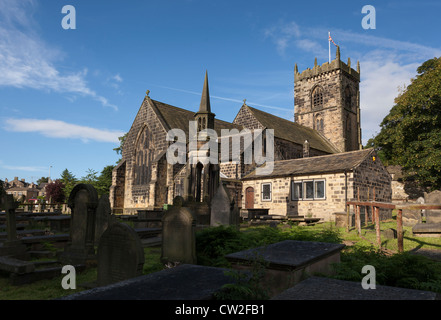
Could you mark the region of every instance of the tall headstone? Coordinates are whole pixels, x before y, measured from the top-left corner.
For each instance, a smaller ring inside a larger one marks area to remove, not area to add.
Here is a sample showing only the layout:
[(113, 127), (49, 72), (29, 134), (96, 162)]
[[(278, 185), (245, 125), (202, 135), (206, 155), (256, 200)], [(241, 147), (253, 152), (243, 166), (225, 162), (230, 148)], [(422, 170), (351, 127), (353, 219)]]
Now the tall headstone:
[(161, 260), (163, 263), (172, 262), (176, 262), (192, 264), (196, 264), (195, 233), (196, 218), (193, 211), (189, 208), (183, 206), (183, 197), (176, 197), (173, 202), (173, 206), (168, 210), (165, 213), (162, 219), (162, 249)]
[(66, 247), (60, 259), (63, 263), (75, 265), (76, 264), (87, 264), (85, 263), (96, 261), (95, 248), (94, 250), (95, 228), (95, 217), (98, 204), (98, 196), (94, 186), (87, 184), (79, 184), (74, 187), (69, 197), (68, 205), (71, 209), (70, 245)]
[(98, 248), (98, 285), (102, 286), (121, 281), (142, 275), (144, 260), (144, 252), (140, 238), (133, 228), (123, 223), (115, 222), (108, 227), (101, 236)]
[(105, 231), (113, 222), (113, 217), (111, 214), (111, 209), (110, 202), (108, 194), (105, 194), (100, 197), (96, 211), (95, 226), (95, 243), (98, 244), (101, 236)]
[[(432, 191), (434, 192), (424, 194), (425, 202), (427, 204), (434, 204), (441, 205), (441, 191), (439, 190)], [(426, 210), (426, 223), (440, 223), (441, 221), (441, 210)]]
[(219, 186), (211, 202), (211, 211), (210, 224), (211, 226), (228, 225), (232, 224), (232, 208), (230, 200), (228, 195), (221, 181), (220, 180)]

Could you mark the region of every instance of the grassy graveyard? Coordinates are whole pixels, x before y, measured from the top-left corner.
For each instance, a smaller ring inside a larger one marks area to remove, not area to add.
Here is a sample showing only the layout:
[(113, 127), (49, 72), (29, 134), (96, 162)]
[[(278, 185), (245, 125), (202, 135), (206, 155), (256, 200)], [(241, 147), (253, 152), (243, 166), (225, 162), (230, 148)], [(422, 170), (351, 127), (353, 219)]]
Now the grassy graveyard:
[[(232, 227), (218, 227), (204, 229), (196, 233), (196, 247), (198, 264), (219, 267), (229, 267), (228, 261), (223, 257), (227, 254), (285, 240), (319, 241), (323, 242), (344, 243), (348, 246), (342, 251), (341, 263), (335, 266), (335, 278), (360, 282), (364, 275), (361, 272), (362, 267), (369, 264), (376, 268), (376, 274), (377, 284), (433, 291), (441, 293), (441, 261), (418, 254), (411, 254), (412, 251), (426, 249), (432, 252), (441, 253), (441, 238), (414, 237), (410, 227), (404, 227), (404, 254), (397, 254), (397, 239), (387, 239), (382, 236), (382, 251), (375, 245), (376, 237), (375, 229), (372, 224), (362, 228), (361, 238), (354, 228), (347, 232), (345, 228), (336, 228), (333, 223), (328, 222), (309, 226), (300, 226), (293, 224), (280, 224), (275, 228), (267, 226), (253, 227), (241, 226), (240, 230)], [(12, 286), (7, 276), (0, 275), (0, 300), (41, 300), (54, 299), (86, 289), (80, 284), (93, 282), (97, 279), (96, 267), (90, 267), (76, 275), (77, 290), (65, 290), (60, 286), (64, 275), (48, 280), (41, 280), (31, 284), (19, 286)], [(251, 298), (264, 299), (263, 288), (258, 287), (258, 274), (263, 265), (256, 262), (256, 271), (252, 279), (253, 283), (243, 283), (242, 287), (231, 288), (229, 294), (218, 297), (230, 299), (239, 298)], [(160, 263), (161, 247), (144, 247), (145, 259), (143, 274), (159, 271), (167, 267)], [(396, 228), (396, 222), (393, 216), (393, 220), (381, 222), (381, 230)]]

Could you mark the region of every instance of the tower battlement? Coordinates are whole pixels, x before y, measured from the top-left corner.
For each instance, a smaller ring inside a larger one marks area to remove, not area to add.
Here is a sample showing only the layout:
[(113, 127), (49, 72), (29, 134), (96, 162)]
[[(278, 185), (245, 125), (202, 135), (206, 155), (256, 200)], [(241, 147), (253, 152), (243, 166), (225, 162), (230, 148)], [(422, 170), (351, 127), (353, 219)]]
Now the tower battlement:
[(314, 67), (312, 69), (308, 68), (300, 73), (297, 68), (297, 64), (295, 65), (294, 76), (294, 80), (295, 82), (314, 77), (319, 75), (325, 73), (331, 72), (337, 70), (341, 70), (347, 74), (355, 78), (355, 80), (360, 81), (360, 65), (358, 61), (357, 64), (356, 70), (351, 67), (351, 61), (349, 57), (347, 64), (340, 60), (340, 51), (338, 46), (337, 51), (336, 58), (330, 62), (326, 62), (321, 65), (317, 65), (317, 59), (315, 59)]

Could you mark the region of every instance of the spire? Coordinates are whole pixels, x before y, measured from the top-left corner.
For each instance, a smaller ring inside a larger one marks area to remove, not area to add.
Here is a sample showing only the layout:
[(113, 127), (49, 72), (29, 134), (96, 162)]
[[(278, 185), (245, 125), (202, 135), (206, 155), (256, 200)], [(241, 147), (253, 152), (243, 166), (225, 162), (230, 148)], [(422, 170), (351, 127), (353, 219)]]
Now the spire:
[(206, 112), (211, 113), (210, 98), (209, 94), (208, 79), (208, 75), (207, 71), (206, 71), (204, 83), (201, 100), (200, 107), (198, 112)]
[(341, 47), (337, 46), (336, 53), (336, 59), (339, 60), (340, 60), (340, 48)]

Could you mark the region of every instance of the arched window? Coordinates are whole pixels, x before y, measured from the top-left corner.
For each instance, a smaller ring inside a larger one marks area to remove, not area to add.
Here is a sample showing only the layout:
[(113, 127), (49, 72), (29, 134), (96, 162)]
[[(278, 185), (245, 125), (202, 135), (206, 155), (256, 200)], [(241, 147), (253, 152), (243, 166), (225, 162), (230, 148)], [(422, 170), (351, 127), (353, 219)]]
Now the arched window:
[(315, 87), (312, 93), (312, 105), (313, 109), (319, 109), (323, 108), (323, 90), (321, 87), (317, 86), (318, 87)]
[(324, 122), (322, 117), (320, 113), (318, 113), (317, 115), (316, 113), (315, 120), (315, 129), (322, 132), (324, 131)]
[(151, 174), (151, 168), (150, 168), (153, 155), (151, 148), (150, 137), (148, 128), (145, 126), (141, 131), (137, 139), (135, 146), (135, 158), (133, 170), (133, 185), (145, 185), (150, 182)]

